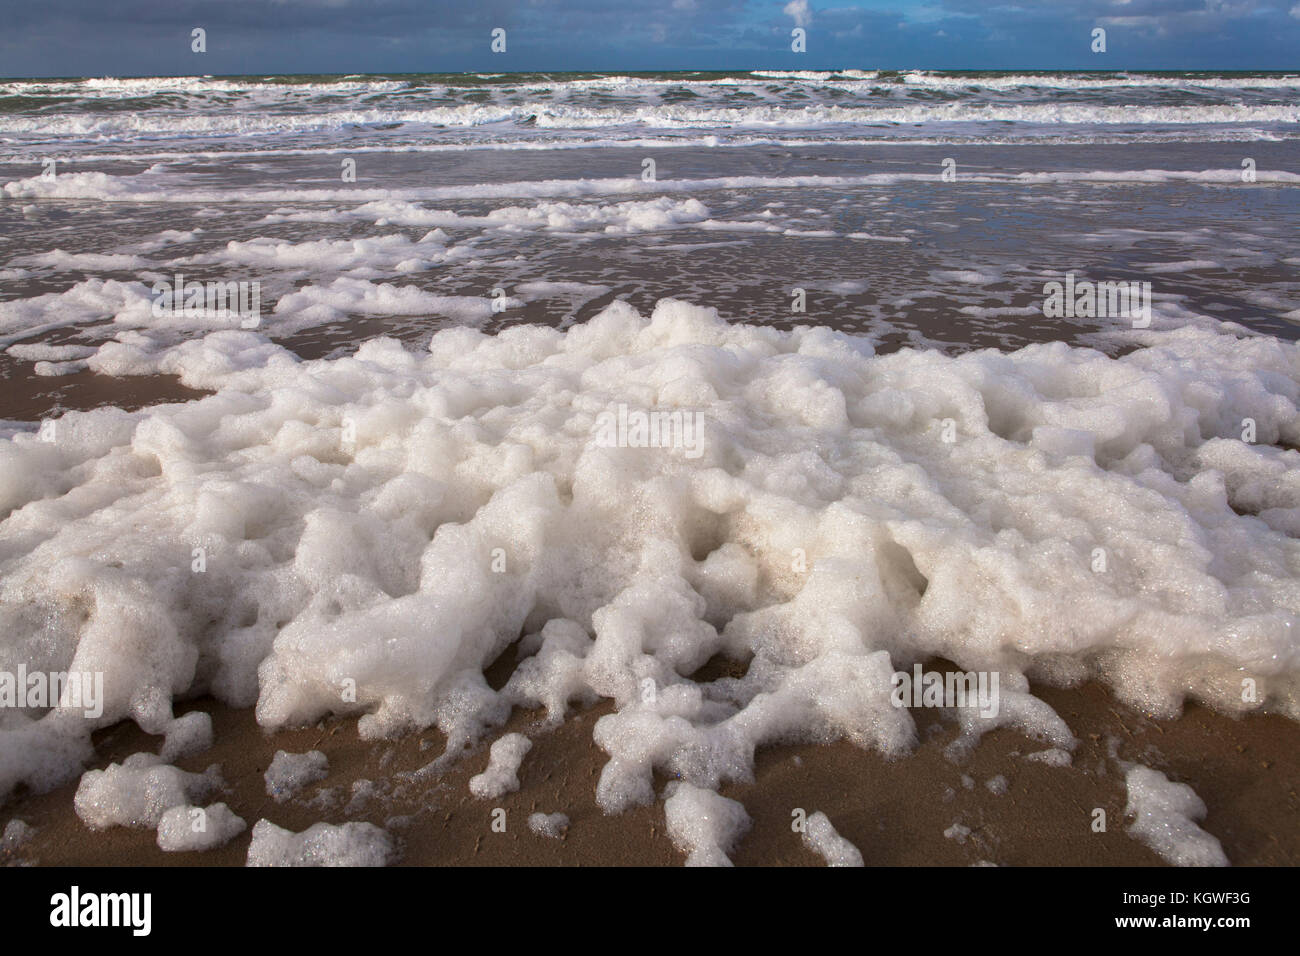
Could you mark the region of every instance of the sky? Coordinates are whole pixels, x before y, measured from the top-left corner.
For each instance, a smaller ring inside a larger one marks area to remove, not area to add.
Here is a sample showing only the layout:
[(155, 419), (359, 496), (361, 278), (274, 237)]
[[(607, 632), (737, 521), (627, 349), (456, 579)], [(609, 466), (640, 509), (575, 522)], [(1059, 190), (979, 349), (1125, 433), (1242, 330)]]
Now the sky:
[[(1300, 69), (1300, 0), (967, 0), (0, 0), (0, 76), (102, 76), (330, 73), (823, 69), (1138, 69), (1207, 70)], [(792, 51), (794, 29), (806, 30), (806, 52)], [(1106, 52), (1093, 52), (1095, 28), (1105, 29)], [(504, 52), (492, 51), (493, 30), (504, 30)], [(194, 29), (203, 29), (205, 52), (194, 51)]]

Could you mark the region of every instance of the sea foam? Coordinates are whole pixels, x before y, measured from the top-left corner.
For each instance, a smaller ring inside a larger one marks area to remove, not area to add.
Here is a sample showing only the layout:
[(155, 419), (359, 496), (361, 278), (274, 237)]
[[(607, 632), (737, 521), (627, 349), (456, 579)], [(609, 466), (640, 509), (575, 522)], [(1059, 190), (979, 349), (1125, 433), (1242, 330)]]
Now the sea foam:
[[(1297, 718), (1300, 487), (1290, 479), (1300, 461), (1300, 364), (1294, 344), (1197, 328), (1134, 334), (1135, 351), (1118, 358), (1061, 343), (953, 356), (909, 349), (876, 356), (871, 339), (808, 326), (789, 330), (726, 324), (713, 310), (665, 299), (645, 318), (620, 301), (568, 331), (520, 325), (491, 336), (467, 327), (438, 332), (422, 354), (389, 339), (367, 340), (352, 356), (307, 362), (250, 332), (218, 332), (170, 351), (172, 369), (218, 394), (180, 405), (64, 414), (52, 442), (10, 428), (0, 446), (0, 588), (1, 666), (104, 672), (104, 714), (96, 722), (63, 710), (0, 713), (0, 793), (22, 783), (45, 789), (81, 771), (93, 728), (132, 718), (150, 733), (168, 733), (176, 699), (210, 693), (275, 729), (351, 714), (368, 740), (436, 725), (453, 755), (504, 722), (512, 705), (545, 706), (557, 721), (569, 707), (608, 698), (616, 709), (596, 724), (593, 740), (609, 756), (595, 789), (608, 812), (653, 800), (656, 769), (704, 792), (752, 777), (755, 748), (777, 741), (842, 739), (896, 755), (917, 741), (911, 715), (890, 703), (892, 673), (935, 658), (1002, 676), (997, 717), (958, 713), (964, 746), (993, 726), (1013, 726), (1064, 752), (1074, 745), (1069, 726), (1029, 690), (1030, 677), (1064, 685), (1095, 677), (1147, 714), (1174, 715), (1188, 696), (1233, 713), (1262, 707)], [(154, 825), (167, 808), (193, 803), (188, 780), (146, 761), (83, 784), (88, 821)], [(620, 406), (702, 415), (701, 455), (671, 445), (608, 447), (594, 440), (599, 416)], [(692, 852), (717, 863), (738, 816), (720, 833), (677, 827)], [(483, 670), (518, 639), (526, 659), (500, 692), (487, 685)], [(127, 801), (116, 792), (127, 776), (157, 778), (158, 800)], [(298, 859), (298, 845), (261, 835), (257, 859)], [(741, 677), (693, 678), (717, 654), (736, 660)], [(1254, 421), (1255, 443), (1241, 441), (1243, 419)]]

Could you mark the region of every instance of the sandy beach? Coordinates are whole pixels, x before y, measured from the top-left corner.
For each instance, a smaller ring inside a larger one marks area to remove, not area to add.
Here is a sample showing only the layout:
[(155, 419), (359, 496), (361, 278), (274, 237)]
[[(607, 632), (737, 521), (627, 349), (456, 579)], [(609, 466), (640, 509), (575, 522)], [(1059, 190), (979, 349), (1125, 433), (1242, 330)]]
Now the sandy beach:
[[(0, 863), (41, 866), (240, 866), (252, 861), (420, 866), (813, 866), (858, 859), (868, 866), (1294, 866), (1300, 863), (1300, 300), (1296, 296), (1298, 78), (1294, 74), (961, 74), (848, 70), (702, 74), (412, 75), (11, 80), (0, 131)], [(5, 674), (101, 679), (98, 701), (3, 699)], [(922, 700), (923, 673), (993, 684), (991, 701)], [(240, 823), (210, 846), (183, 822), (221, 803)]]
[[(824, 866), (791, 828), (795, 808), (826, 813), (838, 832), (860, 848), (867, 866), (1164, 866), (1164, 860), (1126, 832), (1126, 792), (1111, 755), (1141, 760), (1192, 786), (1209, 808), (1203, 827), (1217, 837), (1236, 866), (1300, 865), (1300, 730), (1279, 717), (1226, 718), (1198, 706), (1174, 721), (1156, 721), (1125, 708), (1095, 684), (1073, 689), (1034, 688), (1067, 720), (1081, 742), (1070, 767), (1052, 767), (1025, 758), (1045, 745), (1015, 732), (995, 731), (965, 760), (954, 762), (943, 753), (954, 736), (952, 724), (917, 709), (923, 744), (900, 762), (843, 743), (775, 745), (758, 753), (753, 784), (726, 786), (721, 793), (744, 804), (755, 822), (732, 857), (738, 866)], [(296, 833), (321, 820), (337, 823), (360, 819), (391, 828), (401, 843), (401, 866), (678, 866), (685, 857), (668, 836), (661, 803), (609, 817), (594, 803), (594, 785), (607, 756), (591, 744), (592, 724), (611, 707), (585, 709), (558, 726), (547, 726), (542, 711), (516, 711), (501, 731), (528, 733), (535, 742), (519, 771), (520, 789), (497, 800), (476, 799), (467, 782), (487, 767), (487, 746), (474, 747), (449, 768), (426, 779), (408, 779), (446, 745), (436, 731), (377, 745), (357, 739), (355, 720), (332, 719), (308, 728), (267, 735), (250, 715), (204, 699), (185, 706), (212, 713), (217, 742), (211, 750), (178, 765), (194, 773), (218, 763), (228, 788), (219, 795), (238, 815), (249, 820), (265, 818)], [(251, 836), (246, 832), (219, 849), (202, 853), (163, 853), (152, 830), (114, 829), (91, 835), (70, 808), (76, 785), (13, 801), (5, 812), (38, 828), (36, 838), (4, 857), (4, 863), (52, 866), (243, 866)], [(269, 798), (263, 776), (277, 750), (325, 753), (330, 774), (286, 804)], [(157, 747), (158, 740), (126, 723), (96, 734), (96, 768)], [(566, 814), (571, 823), (560, 840), (532, 833), (525, 820), (536, 812)], [(506, 810), (505, 833), (493, 832), (491, 812)], [(1093, 810), (1106, 810), (1107, 830), (1093, 831)], [(493, 666), (497, 684), (512, 668), (508, 659)], [(969, 828), (969, 834), (945, 836), (954, 823)], [(988, 785), (1001, 777), (1007, 789), (995, 794)]]

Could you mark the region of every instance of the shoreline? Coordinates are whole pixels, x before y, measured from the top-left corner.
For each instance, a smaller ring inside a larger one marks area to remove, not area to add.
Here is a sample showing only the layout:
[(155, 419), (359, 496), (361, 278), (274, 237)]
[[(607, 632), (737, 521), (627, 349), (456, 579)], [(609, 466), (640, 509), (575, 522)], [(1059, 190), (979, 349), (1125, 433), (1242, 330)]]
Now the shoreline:
[[(793, 809), (826, 813), (840, 834), (859, 848), (868, 866), (966, 866), (981, 863), (1016, 866), (1161, 866), (1165, 861), (1127, 832), (1122, 772), (1107, 751), (1114, 741), (1121, 759), (1139, 761), (1190, 785), (1209, 808), (1201, 827), (1219, 839), (1232, 865), (1300, 866), (1300, 725), (1276, 715), (1225, 716), (1192, 703), (1173, 721), (1154, 721), (1120, 704), (1098, 683), (1072, 689), (1030, 688), (1062, 715), (1079, 742), (1070, 767), (1054, 767), (1024, 759), (1047, 746), (1007, 727), (989, 732), (960, 765), (943, 755), (955, 725), (932, 711), (913, 709), (921, 741), (912, 753), (892, 761), (846, 742), (771, 745), (758, 750), (754, 783), (724, 785), (719, 792), (744, 804), (754, 823), (730, 855), (735, 865), (822, 866), (791, 827)], [(356, 718), (331, 718), (309, 727), (266, 734), (254, 723), (251, 710), (234, 710), (207, 698), (178, 709), (204, 709), (214, 717), (213, 749), (175, 764), (196, 773), (217, 762), (230, 789), (205, 802), (224, 801), (249, 827), (223, 847), (207, 852), (163, 853), (152, 830), (115, 828), (90, 834), (71, 807), (77, 783), (8, 801), (2, 814), (36, 827), (33, 837), (0, 863), (51, 866), (235, 866), (244, 864), (253, 824), (263, 818), (298, 833), (316, 822), (368, 821), (387, 829), (400, 849), (396, 865), (676, 866), (684, 860), (665, 830), (662, 795), (669, 778), (656, 772), (656, 802), (608, 817), (595, 805), (595, 786), (606, 756), (591, 740), (591, 727), (613, 707), (607, 700), (547, 727), (541, 711), (515, 710), (507, 722), (427, 782), (401, 779), (441, 754), (443, 736), (432, 729), (393, 740), (363, 741), (356, 735)], [(523, 732), (534, 741), (519, 770), (520, 789), (494, 801), (471, 796), (467, 780), (486, 768), (488, 743), (509, 732)], [(328, 775), (282, 805), (266, 795), (262, 774), (280, 748), (296, 754), (319, 748), (329, 759)], [(154, 751), (159, 741), (125, 721), (96, 734), (97, 769), (138, 751)], [(525, 820), (533, 812), (567, 814), (571, 824), (562, 840), (530, 833)], [(1107, 811), (1107, 832), (1093, 833), (1090, 824), (1095, 806)], [(506, 810), (506, 833), (493, 833), (490, 814), (498, 806)], [(988, 785), (998, 777), (1006, 778), (1006, 792), (994, 793)], [(971, 832), (944, 835), (955, 823)]]

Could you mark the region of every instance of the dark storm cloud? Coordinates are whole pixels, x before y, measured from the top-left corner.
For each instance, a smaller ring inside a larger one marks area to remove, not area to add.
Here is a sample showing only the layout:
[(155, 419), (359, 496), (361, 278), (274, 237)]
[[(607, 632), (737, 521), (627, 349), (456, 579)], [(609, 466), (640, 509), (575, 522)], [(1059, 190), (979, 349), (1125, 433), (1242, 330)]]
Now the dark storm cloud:
[[(473, 3), (424, 0), (127, 0), (109, 5), (95, 0), (53, 0), (47, 3), (9, 4), (0, 38), (5, 73), (85, 73), (238, 72), (241, 64), (256, 72), (294, 70), (390, 70), (578, 68), (581, 60), (643, 58), (655, 45), (704, 50), (727, 46), (744, 27), (746, 0), (639, 0), (634, 4), (612, 4), (606, 0), (479, 0)], [(491, 30), (499, 26), (508, 32), (507, 55), (494, 57), (489, 48)], [(207, 53), (199, 55), (190, 51), (190, 31), (197, 26), (207, 31)]]
[[(806, 7), (787, 11), (787, 0), (457, 0), (62, 0), (24, 3), (0, 0), (0, 69), (7, 75), (125, 75), (219, 73), (695, 69), (820, 69), (840, 67), (1040, 68), (1295, 68), (1300, 44), (1300, 0), (1274, 4), (1261, 0), (991, 0), (808, 0)], [(808, 51), (800, 56), (790, 51), (790, 31), (798, 18), (807, 22)], [(1101, 25), (1109, 32), (1109, 52), (1100, 60), (1089, 51), (1091, 28)], [(495, 56), (489, 49), (491, 29), (507, 29), (508, 53)], [(189, 32), (197, 26), (207, 31), (207, 53), (191, 53)]]

